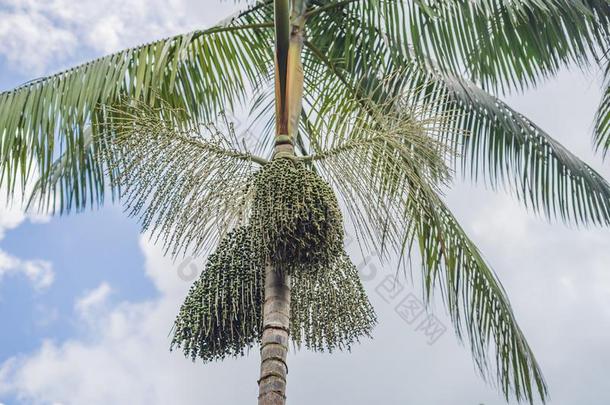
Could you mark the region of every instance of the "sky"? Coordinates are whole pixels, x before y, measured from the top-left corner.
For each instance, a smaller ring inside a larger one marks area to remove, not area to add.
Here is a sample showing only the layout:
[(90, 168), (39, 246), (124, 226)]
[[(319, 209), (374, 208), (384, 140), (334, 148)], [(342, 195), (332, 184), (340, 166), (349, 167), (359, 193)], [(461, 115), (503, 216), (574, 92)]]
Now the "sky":
[[(258, 354), (255, 350), (246, 357), (213, 364), (194, 363), (168, 350), (170, 326), (195, 275), (184, 269), (200, 271), (203, 258), (194, 259), (195, 268), (165, 259), (160, 249), (139, 233), (138, 224), (115, 205), (69, 217), (24, 214), (17, 200), (11, 205), (0, 205), (0, 405), (101, 405), (232, 404), (253, 402), (257, 394)], [(458, 178), (445, 199), (496, 271), (510, 298), (517, 318), (538, 359), (548, 381), (552, 405), (586, 404), (607, 405), (610, 401), (610, 236), (606, 229), (585, 229), (547, 222), (528, 211), (508, 193)], [(442, 306), (436, 305), (431, 311), (440, 332), (430, 336), (420, 327), (420, 321), (405, 320), (395, 309), (402, 301), (420, 299), (420, 287), (407, 283), (391, 297), (385, 288), (388, 278), (395, 273), (374, 260), (363, 268), (364, 283), (380, 319), (372, 338), (354, 347), (351, 353), (316, 354), (303, 351), (289, 352), (288, 400), (290, 404), (363, 404), (497, 405), (506, 403), (496, 389), (484, 383), (476, 373), (468, 348), (458, 343)], [(93, 0), (70, 1), (0, 0), (0, 89), (8, 89), (33, 78), (128, 46), (214, 24), (237, 8), (234, 2), (171, 0)], [(592, 152), (591, 132), (594, 112), (600, 97), (600, 72), (562, 71), (556, 78), (522, 94), (505, 95), (504, 100), (534, 121), (609, 179), (610, 165)], [(350, 244), (348, 251), (359, 262), (359, 252)]]

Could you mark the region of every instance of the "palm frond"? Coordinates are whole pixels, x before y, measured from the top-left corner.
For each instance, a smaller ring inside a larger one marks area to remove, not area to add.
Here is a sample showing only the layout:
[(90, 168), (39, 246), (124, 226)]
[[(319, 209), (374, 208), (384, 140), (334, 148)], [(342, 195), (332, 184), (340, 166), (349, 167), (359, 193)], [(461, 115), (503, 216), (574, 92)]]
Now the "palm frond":
[[(547, 394), (545, 383), (538, 365), (514, 317), (505, 293), (495, 276), (438, 195), (444, 182), (448, 180), (449, 168), (445, 166), (444, 145), (426, 125), (417, 126), (411, 117), (395, 128), (383, 126), (371, 131), (370, 127), (358, 129), (356, 138), (346, 138), (335, 143), (332, 149), (320, 152), (307, 158), (315, 163), (321, 175), (335, 187), (361, 240), (368, 241), (384, 258), (390, 253), (397, 254), (403, 264), (411, 263), (413, 253), (418, 251), (424, 273), (424, 293), (429, 301), (436, 291), (440, 292), (453, 321), (458, 337), (469, 342), (476, 365), (483, 376), (497, 383), (507, 399), (512, 392), (516, 399), (532, 401), (536, 390), (544, 401)], [(400, 122), (394, 116), (387, 123)]]
[[(463, 79), (428, 69), (430, 84), (421, 96), (430, 99), (444, 95), (453, 102), (446, 105), (469, 113), (461, 117), (455, 125), (468, 135), (452, 141), (457, 145), (461, 145), (460, 153), (463, 158), (462, 165), (466, 172), (470, 170), (470, 177), (476, 180), (479, 172), (494, 186), (507, 186), (527, 206), (549, 219), (559, 218), (564, 221), (580, 224), (610, 225), (610, 185), (602, 176), (530, 120), (500, 100)], [(456, 130), (451, 134), (461, 134)]]
[[(610, 59), (607, 62), (605, 73), (605, 90), (602, 95), (602, 99), (599, 106), (596, 114), (594, 140), (596, 149), (603, 151), (605, 157), (610, 147)], [(610, 54), (606, 57), (610, 57)]]
[[(556, 218), (580, 224), (610, 224), (610, 185), (589, 166), (575, 156), (534, 123), (498, 99), (467, 80), (442, 70), (430, 60), (420, 61), (391, 34), (369, 25), (352, 27), (347, 21), (355, 20), (363, 13), (357, 9), (345, 8), (343, 18), (331, 14), (320, 17), (319, 28), (315, 20), (311, 21), (312, 29), (320, 29), (327, 24), (333, 24), (334, 37), (312, 36), (307, 45), (304, 60), (305, 70), (311, 74), (306, 80), (305, 106), (309, 122), (301, 128), (311, 138), (324, 133), (320, 128), (331, 128), (331, 133), (349, 130), (341, 117), (358, 115), (369, 120), (371, 106), (385, 106), (388, 100), (396, 100), (402, 94), (415, 99), (440, 115), (455, 114), (455, 119), (446, 132), (445, 142), (454, 148), (463, 172), (474, 179), (482, 177), (494, 186), (507, 186), (527, 206), (551, 219)], [(364, 55), (361, 60), (353, 55)]]
[(255, 169), (267, 163), (264, 159), (251, 155), (237, 138), (229, 122), (222, 128), (215, 125), (199, 125), (187, 130), (177, 129), (173, 124), (174, 120), (167, 120), (168, 112), (175, 111), (175, 116), (183, 113), (166, 107), (151, 107), (146, 103), (133, 101), (127, 106), (106, 109), (114, 116), (99, 131), (97, 159), (106, 162), (116, 185), (120, 187), (122, 203), (129, 214), (139, 218), (144, 232), (149, 230), (154, 237), (162, 239), (166, 249), (174, 256), (188, 251), (194, 254), (203, 252), (216, 245), (220, 237), (243, 221), (250, 194), (248, 190), (248, 182)]
[(597, 61), (610, 42), (610, 3), (606, 0), (552, 0), (523, 2), (502, 0), (462, 1), (414, 0), (408, 6), (408, 35), (418, 57), (426, 60), (431, 58), (437, 60), (442, 68), (457, 74), (466, 71), (470, 78), (492, 88), (524, 88), (556, 73), (561, 68), (572, 63), (584, 67)]
[[(74, 192), (63, 197), (75, 199), (63, 206), (80, 209), (100, 201), (108, 186), (96, 175), (101, 172), (100, 162), (88, 159), (92, 152), (86, 138), (87, 126), (94, 132), (105, 117), (98, 112), (100, 106), (113, 104), (122, 98), (136, 99), (153, 105), (158, 98), (165, 100), (170, 107), (183, 109), (190, 118), (203, 122), (213, 120), (219, 112), (229, 110), (243, 99), (249, 90), (267, 79), (273, 59), (272, 2), (265, 0), (212, 28), (172, 37), (116, 53), (54, 75), (35, 80), (17, 88), (0, 94), (0, 177), (7, 185), (10, 193), (15, 187), (15, 183), (27, 181), (33, 166), (37, 166), (43, 178), (54, 178), (45, 174), (59, 165), (70, 166), (69, 171), (89, 180), (77, 182), (74, 176), (61, 179)], [(75, 197), (89, 194), (89, 199)]]
[(450, 211), (434, 193), (423, 188), (413, 195), (411, 203), (407, 203), (406, 213), (416, 226), (416, 237), (424, 273), (425, 294), (430, 299), (435, 288), (443, 294), (443, 301), (449, 312), (459, 338), (468, 341), (475, 363), (483, 378), (497, 384), (508, 402), (511, 393), (519, 403), (523, 400), (533, 403), (535, 394), (544, 402), (548, 394), (546, 384), (538, 363), (515, 318), (504, 290), (474, 244), (468, 237)]
[[(108, 185), (116, 185), (113, 180), (114, 172), (107, 170), (101, 162), (97, 160), (99, 156), (99, 146), (93, 140), (92, 127), (86, 126), (82, 138), (82, 146), (72, 153), (66, 151), (54, 161), (48, 170), (41, 174), (34, 184), (33, 190), (30, 194), (27, 206), (28, 210), (36, 209), (41, 212), (54, 214), (58, 212), (62, 213), (88, 206), (100, 206), (104, 201), (106, 189), (110, 189), (113, 201), (120, 193), (120, 189)], [(110, 182), (106, 181), (108, 175)]]
[(448, 163), (452, 152), (442, 141), (447, 117), (432, 116), (418, 106), (410, 104), (405, 100), (403, 108), (389, 114), (380, 109), (371, 111), (375, 126), (371, 125), (371, 120), (357, 115), (350, 117), (340, 116), (344, 126), (338, 126), (333, 123), (340, 118), (327, 117), (328, 127), (319, 128), (323, 136), (312, 138), (312, 155), (300, 159), (312, 163), (318, 172), (337, 190), (358, 237), (367, 249), (376, 251), (384, 256), (391, 253), (403, 254), (401, 246), (406, 232), (410, 229), (409, 223), (402, 213), (403, 208), (394, 203), (395, 195), (407, 189), (427, 186), (438, 192), (450, 182), (452, 173)]

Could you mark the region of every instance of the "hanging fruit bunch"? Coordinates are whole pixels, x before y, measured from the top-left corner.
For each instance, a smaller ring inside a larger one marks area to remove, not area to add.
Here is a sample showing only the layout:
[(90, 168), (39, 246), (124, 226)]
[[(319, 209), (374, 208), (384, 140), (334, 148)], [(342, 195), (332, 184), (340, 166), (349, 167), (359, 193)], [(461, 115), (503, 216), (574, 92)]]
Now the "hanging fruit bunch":
[(295, 344), (316, 351), (348, 349), (363, 336), (369, 336), (376, 322), (376, 316), (363, 288), (356, 268), (344, 250), (343, 220), (337, 199), (330, 185), (303, 164), (288, 158), (280, 158), (271, 161), (250, 177), (247, 192), (252, 193), (246, 224), (238, 227), (226, 234), (215, 250), (208, 258), (204, 271), (192, 287), (175, 321), (172, 347), (181, 348), (187, 356), (208, 361), (241, 355), (260, 340), (262, 329), (262, 309), (264, 297), (264, 277), (266, 263), (272, 263), (277, 271), (287, 271), (292, 281), (290, 334)]

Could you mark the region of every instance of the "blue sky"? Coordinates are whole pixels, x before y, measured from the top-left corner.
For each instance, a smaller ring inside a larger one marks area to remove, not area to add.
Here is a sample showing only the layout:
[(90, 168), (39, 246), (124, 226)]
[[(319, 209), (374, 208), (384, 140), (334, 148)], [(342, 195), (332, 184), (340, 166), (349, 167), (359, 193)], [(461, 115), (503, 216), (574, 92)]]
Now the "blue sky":
[[(137, 222), (126, 217), (118, 206), (109, 205), (99, 210), (66, 217), (29, 217), (17, 207), (0, 207), (0, 405), (200, 404), (232, 404), (252, 401), (256, 394), (257, 354), (219, 364), (197, 365), (168, 350), (168, 330), (189, 284), (178, 276), (177, 265), (164, 258), (161, 251), (139, 234)], [(532, 215), (506, 193), (458, 180), (446, 199), (500, 277), (509, 294), (517, 316), (548, 378), (553, 405), (580, 403), (599, 405), (610, 403), (610, 348), (610, 237), (605, 229), (576, 229), (559, 224), (549, 224)], [(376, 293), (386, 274), (380, 270), (365, 284), (381, 320), (373, 339), (357, 347), (352, 354), (320, 355), (303, 352), (291, 353), (288, 395), (291, 404), (328, 403), (363, 405), (374, 401), (386, 404), (503, 404), (498, 393), (478, 379), (467, 350), (459, 344), (450, 329), (434, 345), (427, 345), (426, 337), (401, 320), (394, 310), (395, 303), (388, 304)], [(66, 1), (0, 0), (0, 89), (8, 89), (27, 80), (123, 47), (212, 24), (235, 9), (233, 2), (172, 0), (132, 1), (100, 0)], [(591, 132), (593, 113), (600, 97), (598, 73), (563, 72), (555, 79), (527, 93), (507, 96), (507, 100), (610, 179), (610, 164), (592, 153)], [(441, 321), (450, 324), (440, 305), (434, 311)], [(419, 294), (418, 287), (406, 286), (403, 294)]]
[[(19, 353), (26, 353), (38, 348), (45, 338), (60, 342), (80, 332), (74, 306), (75, 298), (105, 282), (113, 284), (113, 293), (110, 300), (143, 299), (153, 297), (157, 292), (142, 271), (143, 259), (138, 246), (138, 225), (123, 214), (120, 206), (109, 204), (101, 209), (74, 216), (50, 217), (41, 222), (25, 220), (7, 234), (0, 242), (1, 249), (19, 258), (42, 260), (52, 265), (54, 280), (52, 288), (33, 289), (27, 277), (13, 276), (4, 277), (0, 285), (0, 318), (11, 325), (11, 333), (2, 334), (0, 346), (0, 363)], [(56, 71), (74, 63), (81, 63), (96, 54), (90, 47), (83, 47), (66, 58), (50, 58), (48, 62), (31, 68), (20, 68), (5, 54), (0, 57), (0, 89), (5, 90), (15, 87), (44, 73)], [(1, 7), (7, 13), (16, 12), (9, 2)], [(4, 16), (3, 23), (11, 17)]]
[(32, 291), (31, 286), (23, 277), (7, 277), (0, 285), (0, 296), (5, 305), (0, 306), (0, 317), (12, 325), (11, 333), (3, 336), (0, 348), (0, 359), (5, 360), (14, 353), (31, 351), (39, 345), (42, 337), (60, 341), (78, 332), (74, 311), (74, 299), (88, 289), (93, 289), (106, 280), (113, 285), (112, 300), (151, 298), (157, 293), (142, 271), (143, 259), (138, 247), (138, 225), (126, 218), (118, 207), (109, 207), (98, 211), (76, 216), (55, 218), (46, 223), (38, 224), (25, 223), (9, 233), (2, 242), (2, 248), (18, 257), (44, 260), (52, 263), (55, 276), (53, 286), (41, 291)]

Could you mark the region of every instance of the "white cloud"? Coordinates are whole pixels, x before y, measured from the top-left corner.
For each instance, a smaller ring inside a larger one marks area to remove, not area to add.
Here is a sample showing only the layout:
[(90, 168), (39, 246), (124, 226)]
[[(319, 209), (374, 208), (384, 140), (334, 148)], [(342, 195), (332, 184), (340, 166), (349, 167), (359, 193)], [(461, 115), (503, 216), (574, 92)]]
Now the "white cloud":
[[(246, 358), (205, 365), (192, 363), (177, 353), (168, 353), (170, 326), (190, 283), (180, 278), (176, 264), (164, 258), (160, 250), (141, 238), (140, 245), (145, 257), (145, 272), (160, 293), (157, 299), (108, 305), (107, 298), (112, 290), (108, 283), (102, 283), (76, 300), (75, 307), (86, 313), (88, 309), (97, 308), (82, 324), (83, 334), (64, 342), (45, 341), (37, 351), (10, 359), (0, 366), (0, 395), (16, 395), (26, 404), (43, 405), (58, 403), (65, 405), (147, 404), (152, 405), (209, 403), (219, 405), (251, 402), (255, 398), (258, 355), (255, 350)], [(536, 352), (551, 385), (555, 405), (568, 405), (585, 395), (589, 404), (602, 405), (609, 398), (593, 388), (602, 386), (608, 355), (605, 347), (610, 335), (610, 314), (603, 309), (610, 307), (610, 298), (607, 294), (610, 283), (602, 268), (610, 259), (610, 242), (598, 231), (587, 231), (571, 238), (568, 230), (559, 231), (538, 221), (526, 222), (527, 214), (515, 212), (515, 220), (528, 223), (519, 233), (507, 232), (508, 244), (497, 245), (496, 240), (506, 227), (504, 222), (478, 229), (482, 247), (492, 247), (495, 266), (511, 297), (517, 316)], [(375, 297), (375, 280), (365, 284), (381, 318), (373, 340), (363, 342), (350, 354), (318, 355), (306, 352), (290, 353), (289, 396), (292, 404), (323, 403), (328, 398), (342, 398), (338, 403), (366, 404), (376, 399), (384, 403), (398, 404), (408, 400), (415, 403), (467, 403), (504, 404), (500, 395), (484, 385), (473, 370), (468, 350), (459, 346), (450, 332), (433, 346), (425, 345), (425, 339), (398, 318), (393, 307)], [(467, 204), (465, 223), (470, 229), (490, 214), (484, 210), (469, 211), (472, 205)], [(583, 364), (588, 366), (578, 372), (587, 383), (571, 380), (572, 371)], [(547, 248), (559, 253), (537, 258), (531, 251), (542, 251)], [(432, 380), (444, 390), (428, 390)], [(569, 280), (571, 297), (562, 279)], [(529, 238), (520, 237), (522, 230)]]
[(76, 311), (80, 314), (85, 317), (89, 316), (91, 312), (103, 306), (112, 292), (112, 288), (110, 286), (107, 282), (102, 282), (99, 286), (92, 290), (88, 291), (80, 298), (76, 301), (75, 306)]
[[(50, 262), (42, 260), (27, 260), (16, 257), (0, 248), (0, 282), (4, 276), (17, 274), (21, 274), (27, 277), (36, 289), (43, 289), (48, 287), (53, 283), (54, 277), (54, 273)], [(49, 219), (48, 215), (24, 212), (22, 194), (20, 190), (16, 190), (15, 197), (10, 203), (4, 204), (0, 204), (0, 242), (9, 230), (14, 229), (26, 221), (37, 223), (47, 222)], [(6, 196), (6, 188), (4, 186), (0, 188), (0, 195)], [(31, 187), (26, 187), (27, 192), (31, 192)]]
[[(39, 289), (43, 289), (50, 286), (54, 279), (54, 274), (52, 268), (51, 263), (41, 260), (24, 260), (14, 256), (0, 248), (0, 282), (6, 275), (22, 274), (28, 278), (35, 288)], [(48, 220), (48, 217), (41, 215), (32, 215), (24, 213), (23, 206), (21, 198), (17, 197), (12, 203), (5, 205), (0, 205), (0, 241), (5, 237), (6, 232), (17, 227), (27, 220), (34, 222), (43, 222)], [(5, 195), (5, 190), (0, 187), (0, 195)], [(20, 196), (20, 191), (15, 195)]]
[(20, 224), (24, 221), (25, 215), (21, 209), (12, 209), (12, 207), (4, 207), (0, 206), (0, 241), (4, 238), (6, 231), (16, 228)]
[(204, 27), (216, 22), (241, 5), (225, 4), (211, 8), (200, 2), (183, 0), (133, 0), (129, 1), (119, 0), (83, 0), (76, 2), (69, 0), (38, 1), (34, 0), (3, 0), (0, 4), (4, 6), (0, 16), (0, 54), (6, 58), (13, 68), (32, 74), (42, 74), (51, 66), (63, 64), (78, 52), (87, 49), (96, 54), (105, 54), (142, 43)]
[(23, 260), (8, 254), (0, 249), (0, 282), (4, 276), (18, 274), (22, 274), (31, 282), (34, 287), (39, 290), (47, 288), (54, 282), (54, 273), (50, 262), (41, 260)]
[(48, 61), (65, 58), (71, 55), (78, 40), (71, 31), (55, 26), (52, 16), (48, 16), (33, 10), (29, 10), (19, 7), (9, 11), (0, 12), (0, 54), (4, 56), (15, 69), (22, 69), (37, 75), (43, 71)]
[[(242, 369), (243, 361), (230, 361), (224, 365), (209, 365), (193, 364), (178, 353), (169, 353), (168, 334), (177, 309), (190, 284), (180, 279), (169, 261), (162, 258), (161, 252), (147, 243), (141, 242), (146, 260), (146, 271), (161, 293), (159, 300), (120, 303), (90, 318), (84, 325), (87, 338), (70, 340), (62, 344), (46, 341), (37, 352), (27, 356), (10, 359), (0, 367), (0, 396), (14, 394), (29, 404), (49, 404), (57, 402), (67, 405), (147, 404), (152, 405), (174, 403), (182, 405), (200, 403), (201, 396), (214, 391), (214, 386), (221, 385)], [(82, 309), (88, 309), (103, 302), (112, 289), (108, 284), (104, 283), (77, 300), (75, 307)], [(253, 384), (245, 389), (251, 398), (255, 396), (256, 365), (254, 356), (247, 362)], [(228, 393), (218, 393), (219, 397), (225, 397), (236, 401), (230, 403), (240, 403), (239, 398), (243, 398), (243, 392), (233, 391)]]
[[(4, 238), (6, 232), (17, 227), (26, 220), (35, 223), (44, 223), (50, 221), (50, 216), (44, 213), (40, 213), (35, 210), (32, 210), (26, 213), (25, 209), (27, 205), (27, 198), (32, 192), (36, 179), (37, 178), (33, 178), (26, 184), (25, 189), (19, 185), (14, 189), (13, 197), (8, 201), (6, 197), (8, 188), (5, 183), (0, 186), (0, 241)], [(38, 169), (34, 168), (34, 172)]]

